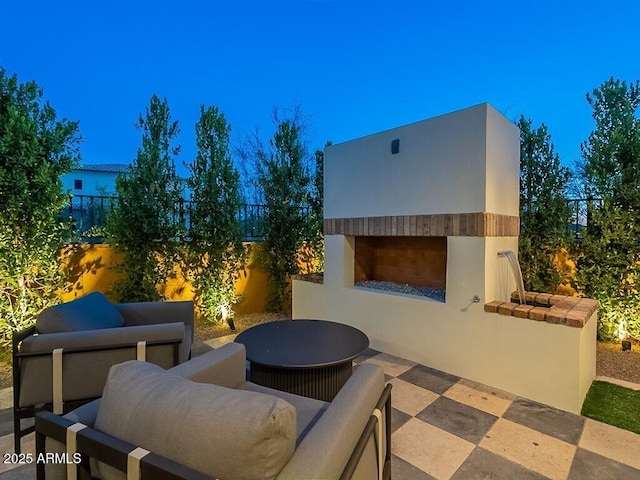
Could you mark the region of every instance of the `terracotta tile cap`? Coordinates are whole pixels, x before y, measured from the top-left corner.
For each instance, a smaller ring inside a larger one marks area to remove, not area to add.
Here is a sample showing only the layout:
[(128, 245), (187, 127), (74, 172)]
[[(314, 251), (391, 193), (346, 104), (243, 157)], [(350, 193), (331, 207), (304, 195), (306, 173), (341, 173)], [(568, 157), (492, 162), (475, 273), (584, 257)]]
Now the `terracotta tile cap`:
[(541, 293), (536, 296), (536, 303), (543, 305), (549, 305), (549, 300), (552, 296), (551, 294)]
[[(513, 291), (511, 294), (511, 299), (513, 303), (517, 303), (520, 304), (520, 299), (519, 295), (517, 291)], [(527, 296), (527, 292), (525, 292), (525, 302), (528, 303), (532, 303)]]
[(535, 303), (536, 297), (540, 294), (537, 292), (525, 292), (525, 297), (526, 301), (528, 304), (532, 304)]
[(519, 305), (513, 310), (513, 314), (515, 317), (522, 318), (528, 318), (528, 315), (529, 311), (533, 309), (535, 307), (532, 305)]
[(513, 313), (513, 311), (519, 304), (508, 302), (506, 302), (501, 304), (498, 308), (498, 313), (503, 315), (507, 315), (511, 316)]
[(549, 308), (544, 307), (534, 306), (528, 313), (528, 318), (532, 320), (539, 321), (545, 321), (547, 315), (549, 311)]
[(491, 301), (493, 302), (486, 303), (484, 306), (484, 311), (490, 313), (497, 313), (498, 311), (498, 307), (505, 302), (499, 301)]
[(548, 323), (559, 324), (563, 324), (568, 311), (563, 309), (551, 308), (548, 313), (545, 320)]
[(574, 307), (580, 304), (582, 299), (580, 297), (566, 296), (564, 300), (564, 302), (568, 304), (568, 305), (572, 305)]
[(571, 311), (571, 313), (583, 315), (586, 318), (590, 317), (594, 310), (591, 307), (578, 304)]
[(548, 300), (550, 305), (555, 305), (564, 301), (571, 298), (573, 297), (568, 297), (564, 295), (552, 295)]
[(564, 324), (565, 323), (567, 326), (579, 328), (582, 328), (586, 322), (587, 319), (584, 314), (576, 313), (572, 311), (566, 315)]
[(592, 309), (593, 305), (589, 302), (584, 302), (584, 299), (580, 299), (576, 304), (573, 309), (579, 309), (583, 311), (587, 311)]
[(582, 298), (579, 304), (581, 306), (587, 307), (589, 308), (591, 313), (592, 313), (597, 309), (599, 308), (599, 303), (597, 300), (588, 298)]
[(584, 326), (584, 322), (580, 320), (567, 318), (566, 320), (565, 318), (565, 325), (576, 328), (581, 328)]
[(564, 297), (561, 301), (553, 305), (552, 305), (551, 309), (555, 311), (561, 311), (559, 310), (569, 311), (573, 309), (575, 307), (575, 303), (573, 303), (569, 298), (571, 297)]

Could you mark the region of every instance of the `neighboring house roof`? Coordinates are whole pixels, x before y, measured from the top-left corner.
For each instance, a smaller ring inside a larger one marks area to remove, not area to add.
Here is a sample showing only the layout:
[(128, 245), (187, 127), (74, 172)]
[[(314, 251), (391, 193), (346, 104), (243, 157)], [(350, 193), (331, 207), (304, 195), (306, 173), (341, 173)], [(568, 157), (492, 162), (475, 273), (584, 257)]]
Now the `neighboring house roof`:
[(114, 173), (130, 173), (132, 167), (128, 164), (117, 164), (89, 164), (81, 165), (73, 169), (75, 171), (89, 171), (93, 172)]

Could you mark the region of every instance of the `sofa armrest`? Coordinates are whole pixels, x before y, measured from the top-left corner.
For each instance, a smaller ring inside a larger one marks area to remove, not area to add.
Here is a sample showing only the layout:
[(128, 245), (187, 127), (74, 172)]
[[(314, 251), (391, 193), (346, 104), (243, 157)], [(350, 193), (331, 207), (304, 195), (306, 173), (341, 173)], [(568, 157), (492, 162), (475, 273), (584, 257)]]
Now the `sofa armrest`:
[[(339, 479), (369, 420), (384, 389), (385, 382), (383, 369), (379, 366), (370, 364), (360, 364), (325, 412), (298, 446), (293, 456), (278, 476), (278, 480), (313, 479)], [(322, 451), (322, 456), (316, 453)]]
[[(89, 454), (92, 460), (96, 460), (112, 466), (116, 477), (126, 478), (126, 471), (128, 456), (137, 446), (89, 427), (81, 430), (76, 434), (76, 442), (77, 452), (82, 455), (82, 460), (77, 470), (78, 478), (89, 478)], [(61, 453), (66, 451), (66, 442), (67, 430), (75, 421), (45, 411), (37, 414), (35, 419), (36, 443), (36, 458), (48, 453)], [(207, 480), (211, 477), (151, 452), (140, 460), (140, 474), (142, 478), (155, 478), (201, 480)], [(62, 462), (37, 462), (36, 467), (37, 478), (58, 479), (66, 479), (66, 465)], [(60, 452), (61, 447), (65, 449)]]
[(64, 415), (65, 418), (75, 423), (81, 423), (93, 429), (94, 427), (100, 405), (100, 399), (96, 399), (79, 407)]
[(217, 349), (191, 359), (191, 360), (180, 365), (173, 367), (169, 372), (185, 377), (192, 381), (200, 383), (208, 383), (235, 389), (245, 382), (246, 374), (246, 353), (244, 345), (236, 343), (229, 343)]
[[(80, 423), (90, 428), (94, 428), (95, 422), (98, 413), (100, 402), (100, 398), (82, 406), (74, 410), (63, 416), (65, 424), (69, 420), (71, 424)], [(45, 470), (47, 480), (66, 480), (66, 465), (54, 462), (46, 462)], [(46, 445), (46, 452), (61, 455), (66, 454), (66, 449), (65, 442), (56, 440), (52, 438), (46, 438), (45, 447)], [(49, 414), (49, 418), (56, 418), (53, 414)]]

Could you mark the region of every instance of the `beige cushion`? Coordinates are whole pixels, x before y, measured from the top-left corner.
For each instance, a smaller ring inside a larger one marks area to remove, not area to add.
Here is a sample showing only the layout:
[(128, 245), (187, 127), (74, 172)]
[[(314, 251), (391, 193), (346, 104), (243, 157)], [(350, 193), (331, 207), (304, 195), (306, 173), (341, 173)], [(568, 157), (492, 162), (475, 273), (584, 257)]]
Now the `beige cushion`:
[(276, 390), (249, 382), (246, 382), (238, 388), (242, 390), (257, 392), (274, 396), (282, 399), (294, 406), (296, 412), (297, 420), (296, 447), (301, 442), (325, 412), (330, 405), (330, 403), (289, 393)]
[[(214, 478), (241, 480), (274, 479), (294, 453), (296, 437), (296, 409), (286, 401), (272, 396), (254, 392), (235, 390), (215, 385), (196, 383), (167, 372), (155, 365), (134, 361), (112, 366), (104, 391), (95, 425), (97, 429), (190, 467)], [(103, 478), (125, 478), (100, 465), (97, 472)]]
[(36, 329), (38, 333), (43, 334), (81, 331), (123, 327), (125, 322), (119, 310), (100, 292), (94, 292), (69, 302), (44, 309), (37, 318)]

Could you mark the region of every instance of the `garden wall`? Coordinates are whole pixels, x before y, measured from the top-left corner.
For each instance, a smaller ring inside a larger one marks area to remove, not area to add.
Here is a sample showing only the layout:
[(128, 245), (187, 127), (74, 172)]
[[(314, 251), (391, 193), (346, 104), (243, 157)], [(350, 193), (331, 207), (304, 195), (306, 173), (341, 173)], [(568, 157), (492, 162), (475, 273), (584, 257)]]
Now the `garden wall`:
[[(68, 271), (73, 286), (71, 291), (60, 296), (63, 301), (69, 301), (75, 298), (94, 291), (99, 291), (108, 295), (114, 284), (123, 275), (112, 270), (121, 258), (109, 244), (74, 244), (66, 247), (63, 251), (63, 261)], [(236, 294), (243, 296), (241, 301), (233, 307), (234, 311), (239, 314), (258, 312), (264, 312), (270, 284), (268, 275), (255, 259), (256, 255), (252, 254), (246, 266), (242, 269), (240, 277), (235, 286)], [(192, 300), (194, 294), (192, 286), (178, 273), (175, 279), (171, 279), (164, 285), (159, 287), (169, 300)], [(260, 248), (258, 243), (252, 242), (252, 248)]]

